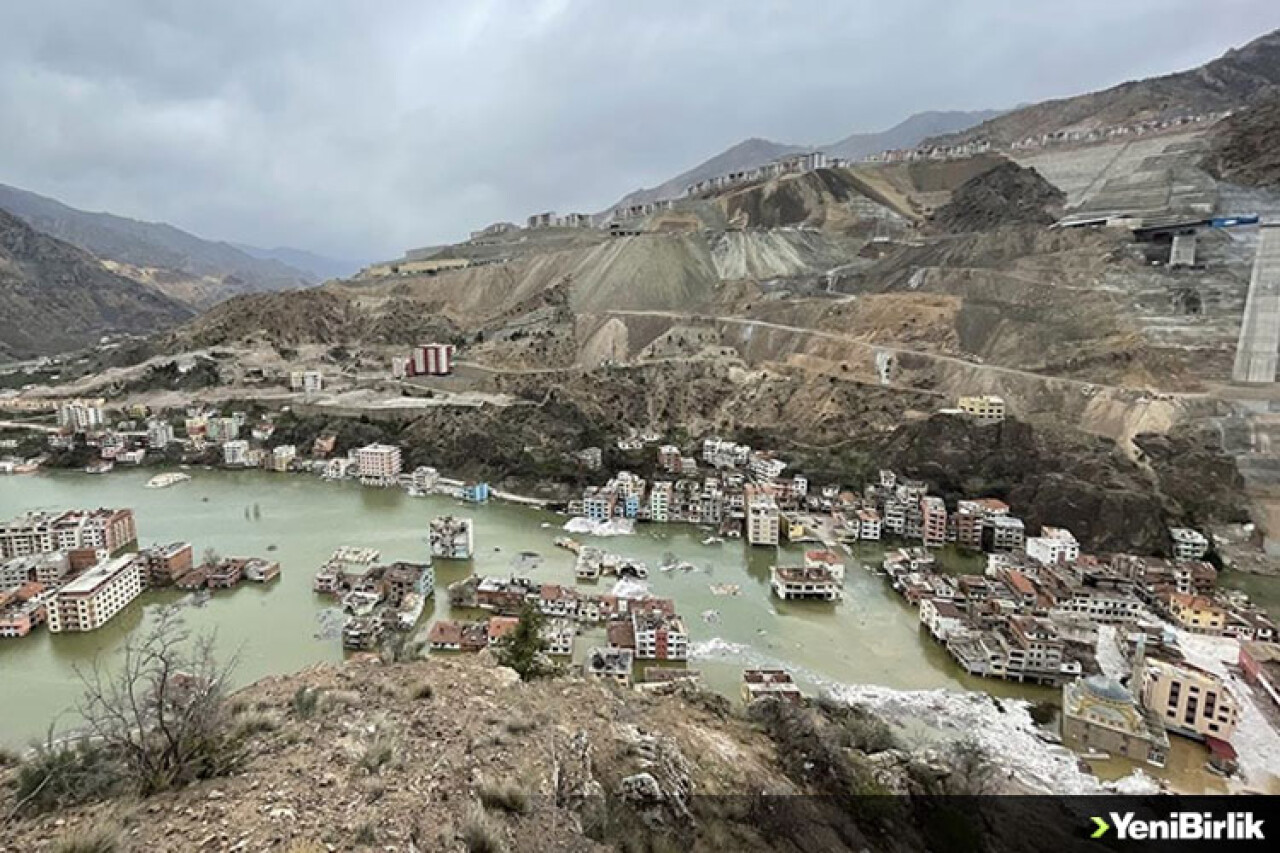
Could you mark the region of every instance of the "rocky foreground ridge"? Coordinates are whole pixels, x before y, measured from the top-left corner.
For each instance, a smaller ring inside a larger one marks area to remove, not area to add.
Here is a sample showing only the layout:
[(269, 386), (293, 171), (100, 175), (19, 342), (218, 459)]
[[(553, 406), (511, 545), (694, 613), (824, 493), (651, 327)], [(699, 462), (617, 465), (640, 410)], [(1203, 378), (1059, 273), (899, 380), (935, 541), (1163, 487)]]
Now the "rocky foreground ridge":
[[(234, 721), (250, 746), (248, 762), (232, 774), (142, 799), (118, 799), (34, 815), (21, 811), (0, 832), (0, 850), (529, 850), (811, 850), (1024, 849), (1010, 828), (976, 813), (961, 814), (930, 794), (998, 791), (1005, 782), (979, 755), (905, 750), (881, 720), (859, 709), (824, 702), (798, 706), (767, 700), (743, 712), (720, 697), (694, 690), (674, 695), (647, 695), (572, 676), (525, 682), (485, 652), (474, 658), (385, 664), (369, 656), (264, 680), (233, 696)], [(114, 846), (70, 847), (91, 835), (106, 836)], [(1056, 849), (1072, 849), (1074, 840), (1043, 833)], [(0, 800), (0, 820), (12, 813), (13, 797)]]

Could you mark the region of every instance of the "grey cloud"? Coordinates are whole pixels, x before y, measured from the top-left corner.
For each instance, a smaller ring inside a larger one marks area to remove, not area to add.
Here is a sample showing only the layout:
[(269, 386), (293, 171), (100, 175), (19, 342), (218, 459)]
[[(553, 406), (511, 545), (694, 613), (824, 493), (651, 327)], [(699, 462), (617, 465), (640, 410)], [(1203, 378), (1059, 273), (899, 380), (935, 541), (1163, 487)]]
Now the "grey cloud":
[(386, 257), (410, 246), (455, 239), (473, 227), (543, 209), (596, 210), (633, 188), (654, 184), (750, 135), (800, 143), (826, 143), (856, 130), (880, 130), (921, 109), (984, 109), (1064, 95), (1197, 64), (1280, 24), (1280, 8), (1268, 1), (1141, 0), (1063, 4), (904, 0), (894, 3), (755, 0), (618, 4), (579, 0), (435, 3), (278, 0), (223, 3), (153, 0), (69, 0), (60, 3), (6, 4), (0, 15), (0, 179), (84, 207), (170, 222), (209, 237), (361, 257)]

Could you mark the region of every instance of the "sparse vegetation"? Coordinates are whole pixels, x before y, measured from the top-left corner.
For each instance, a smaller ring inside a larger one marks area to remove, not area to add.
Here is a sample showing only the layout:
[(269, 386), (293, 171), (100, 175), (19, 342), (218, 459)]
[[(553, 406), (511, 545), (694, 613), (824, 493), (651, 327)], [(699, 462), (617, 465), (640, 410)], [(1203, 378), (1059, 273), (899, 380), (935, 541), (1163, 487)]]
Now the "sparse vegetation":
[(375, 846), (378, 842), (378, 834), (376, 825), (372, 822), (367, 821), (361, 824), (357, 827), (353, 836), (354, 843), (360, 846)]
[(300, 719), (309, 719), (313, 717), (318, 709), (324, 691), (308, 686), (300, 686), (293, 695), (291, 703), (294, 712)]
[(469, 811), (462, 828), (463, 841), (469, 853), (505, 853), (506, 847), (498, 827), (481, 806), (477, 805)]
[(430, 682), (424, 681), (415, 685), (412, 689), (410, 694), (412, 699), (422, 701), (431, 699), (434, 695), (434, 687)]
[(379, 727), (365, 745), (358, 761), (359, 768), (368, 775), (375, 775), (381, 772), (383, 768), (393, 763), (397, 749), (396, 739), (385, 728)]
[(483, 780), (476, 787), (477, 797), (486, 809), (499, 810), (513, 814), (526, 814), (530, 807), (529, 795), (517, 781), (510, 779), (502, 780)]
[(55, 843), (53, 848), (54, 853), (115, 853), (123, 848), (123, 831), (115, 822), (95, 822), (77, 828)]

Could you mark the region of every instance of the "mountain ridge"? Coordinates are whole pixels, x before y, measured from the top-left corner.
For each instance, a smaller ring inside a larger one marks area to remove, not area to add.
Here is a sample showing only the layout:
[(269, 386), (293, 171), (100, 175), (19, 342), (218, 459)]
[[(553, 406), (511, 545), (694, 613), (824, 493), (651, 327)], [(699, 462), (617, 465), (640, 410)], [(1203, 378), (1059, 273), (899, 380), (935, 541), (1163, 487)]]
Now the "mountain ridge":
[(0, 208), (0, 352), (13, 357), (47, 355), (91, 344), (104, 334), (117, 332), (150, 333), (176, 324), (192, 316), (193, 310), (151, 287), (112, 272), (86, 251), (35, 229), (20, 218)]
[[(310, 274), (273, 259), (265, 260), (253, 256), (227, 242), (206, 240), (167, 223), (137, 220), (106, 212), (90, 212), (73, 207), (58, 200), (16, 187), (0, 184), (0, 206), (40, 232), (78, 247), (102, 260), (116, 263), (127, 269), (164, 271), (166, 275), (155, 276), (161, 280), (173, 278), (173, 272), (191, 279), (204, 280), (210, 293), (209, 303), (240, 293), (308, 287), (315, 282)], [(195, 307), (205, 307), (198, 300)]]

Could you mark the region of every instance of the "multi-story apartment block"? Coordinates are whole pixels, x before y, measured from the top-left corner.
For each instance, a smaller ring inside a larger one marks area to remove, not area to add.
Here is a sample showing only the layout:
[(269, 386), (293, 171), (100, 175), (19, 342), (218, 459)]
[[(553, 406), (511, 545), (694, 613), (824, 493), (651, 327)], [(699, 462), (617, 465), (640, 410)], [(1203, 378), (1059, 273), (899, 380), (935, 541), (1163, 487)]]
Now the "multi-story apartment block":
[(358, 475), (362, 484), (376, 486), (388, 486), (396, 484), (401, 472), (401, 452), (398, 446), (374, 443), (360, 448), (354, 452)]
[(1203, 739), (1207, 736), (1228, 742), (1235, 729), (1239, 717), (1236, 699), (1218, 676), (1188, 664), (1176, 664), (1143, 656), (1135, 667), (1132, 679), (1144, 707), (1160, 715), (1167, 729), (1192, 738)]
[(995, 551), (1015, 551), (1020, 550), (1024, 547), (1026, 539), (1024, 522), (1020, 518), (1004, 515), (999, 515), (986, 518), (983, 529), (983, 539), (984, 549)]
[(57, 411), (58, 425), (67, 432), (76, 433), (92, 432), (104, 428), (105, 422), (102, 400), (69, 400), (60, 404)]
[(432, 518), (429, 527), (429, 540), (431, 555), (438, 558), (463, 560), (470, 559), (474, 553), (474, 531), (472, 519), (449, 516)]
[(682, 463), (682, 455), (680, 449), (673, 445), (662, 445), (657, 450), (658, 467), (662, 470), (669, 473), (677, 474), (681, 473)]
[(1026, 539), (1025, 548), (1027, 555), (1046, 565), (1052, 565), (1075, 562), (1080, 556), (1079, 544), (1072, 533), (1064, 528), (1045, 526), (1041, 528), (1041, 536)]
[(139, 550), (139, 556), (143, 562), (143, 576), (144, 586), (155, 587), (171, 585), (194, 568), (193, 546), (186, 542), (177, 542), (166, 545), (158, 545)]
[(1222, 634), (1226, 623), (1226, 611), (1207, 596), (1175, 592), (1169, 596), (1167, 607), (1169, 614), (1176, 623), (1185, 629), (1194, 633), (1217, 635)]
[(227, 441), (222, 444), (223, 461), (226, 466), (247, 466), (249, 462), (249, 455), (250, 447), (248, 441), (240, 439)]
[(113, 554), (136, 543), (137, 537), (132, 509), (99, 509), (94, 511), (75, 510), (57, 514), (41, 512), (28, 513), (0, 525), (0, 558), (10, 558), (54, 551), (88, 550), (105, 550)]
[(749, 544), (754, 545), (776, 546), (780, 539), (780, 512), (776, 501), (771, 494), (750, 486), (746, 490), (747, 516), (747, 539)]
[(672, 483), (668, 481), (655, 481), (652, 486), (649, 495), (649, 516), (652, 521), (662, 523), (668, 522), (671, 518), (671, 510), (673, 490)]
[(859, 539), (865, 541), (879, 541), (882, 534), (882, 522), (879, 514), (874, 508), (863, 508), (858, 510), (855, 517), (857, 521)]
[(688, 634), (682, 619), (677, 615), (658, 610), (638, 608), (633, 610), (631, 621), (634, 637), (636, 658), (643, 659), (683, 661), (688, 658)]
[(990, 395), (983, 395), (979, 396), (963, 396), (959, 398), (957, 407), (967, 415), (982, 424), (992, 424), (1002, 422), (1006, 416), (1006, 404), (1002, 397)]
[(172, 426), (168, 421), (161, 419), (153, 419), (147, 422), (146, 435), (146, 441), (147, 447), (153, 450), (163, 450), (174, 441), (174, 431)]
[(761, 480), (768, 481), (775, 479), (780, 476), (787, 466), (787, 463), (769, 454), (757, 451), (752, 453), (749, 460), (749, 469), (753, 476)]
[(209, 441), (217, 443), (232, 441), (238, 439), (241, 423), (236, 417), (209, 417), (206, 422), (206, 429), (205, 433)]
[(99, 563), (60, 588), (48, 604), (48, 623), (50, 631), (54, 633), (92, 631), (102, 626), (141, 594), (143, 587), (143, 575), (144, 561), (135, 554), (126, 554)]
[(770, 583), (773, 594), (782, 600), (807, 599), (830, 601), (842, 600), (843, 592), (839, 581), (829, 567), (821, 565), (795, 567), (773, 566), (770, 572)]
[(1200, 560), (1204, 558), (1209, 548), (1208, 538), (1194, 529), (1179, 527), (1169, 529), (1174, 558), (1178, 560)]
[(583, 514), (586, 518), (596, 521), (606, 521), (614, 517), (615, 508), (618, 503), (618, 495), (614, 489), (606, 487), (589, 487), (583, 493)]
[(921, 523), (921, 537), (926, 547), (941, 547), (946, 543), (947, 533), (947, 511), (942, 498), (934, 496), (925, 496), (920, 500)]

